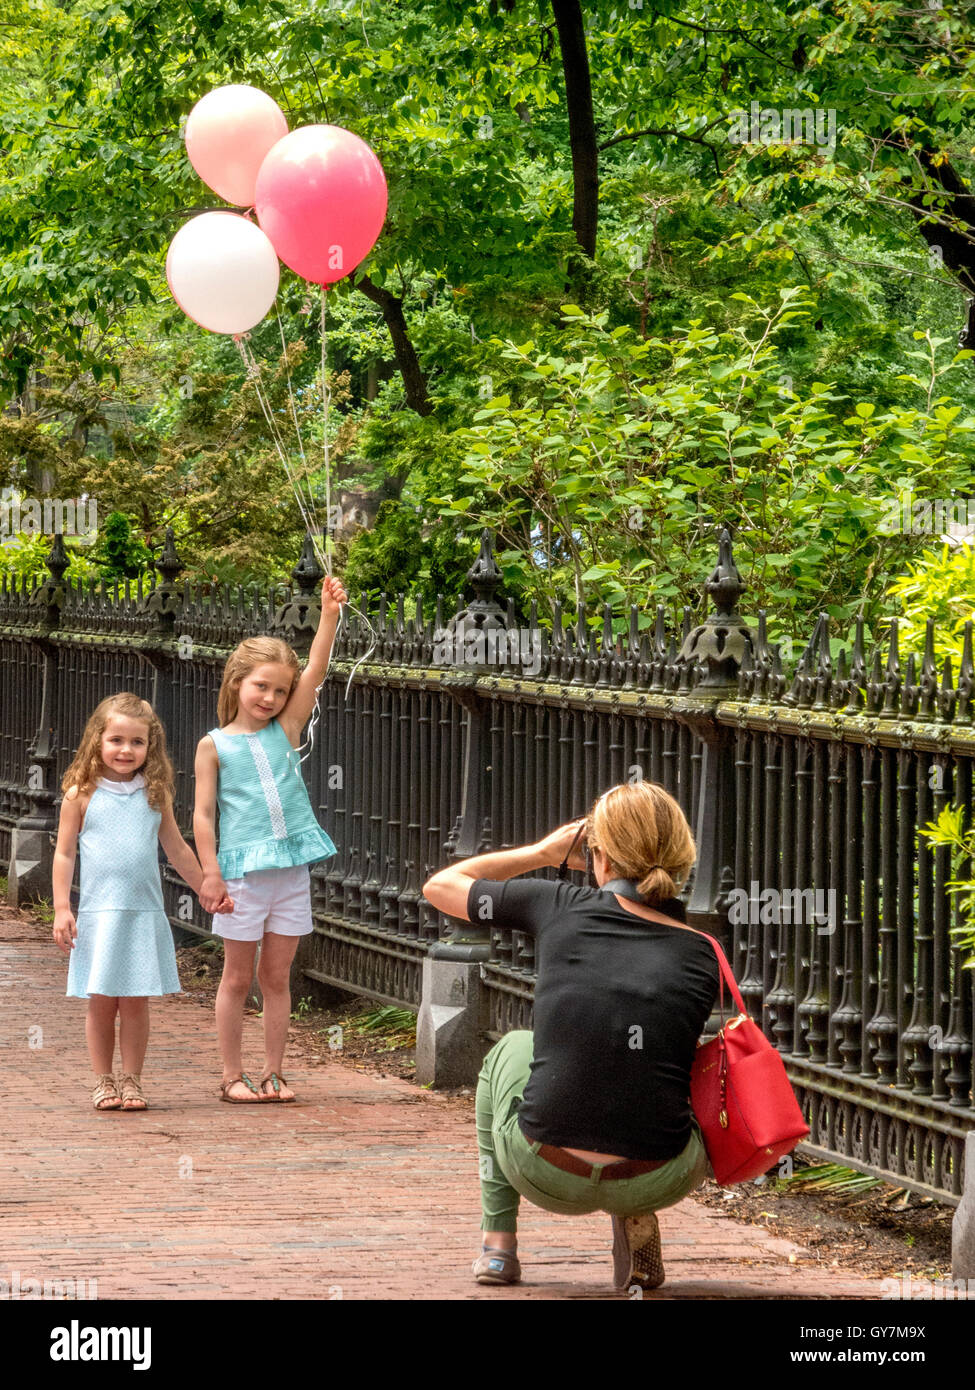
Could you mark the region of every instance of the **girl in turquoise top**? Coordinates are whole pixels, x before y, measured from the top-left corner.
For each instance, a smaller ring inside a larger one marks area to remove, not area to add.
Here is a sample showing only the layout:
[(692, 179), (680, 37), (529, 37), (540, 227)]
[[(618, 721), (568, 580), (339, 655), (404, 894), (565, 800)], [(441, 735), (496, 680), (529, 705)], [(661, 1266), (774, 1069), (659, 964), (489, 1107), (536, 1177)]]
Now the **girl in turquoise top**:
[[(218, 726), (203, 737), (197, 748), (194, 837), (204, 876), (198, 897), (205, 910), (213, 912), (229, 897), (234, 907), (212, 930), (224, 938), (224, 967), (216, 1002), (216, 1022), (223, 1067), (221, 1098), (231, 1103), (295, 1100), (281, 1072), (291, 1011), (290, 972), (299, 937), (312, 932), (309, 863), (334, 855), (336, 847), (317, 823), (301, 776), (297, 748), (327, 670), (340, 610), (347, 597), (340, 580), (328, 577), (322, 582), (321, 621), (303, 671), (296, 653), (280, 639), (260, 637), (244, 640), (228, 658), (218, 699)], [(244, 1006), (259, 946), (257, 974), (263, 997), (265, 1059), (257, 1086), (243, 1070), (241, 1051)], [(216, 846), (215, 808), (220, 807), (220, 849)]]

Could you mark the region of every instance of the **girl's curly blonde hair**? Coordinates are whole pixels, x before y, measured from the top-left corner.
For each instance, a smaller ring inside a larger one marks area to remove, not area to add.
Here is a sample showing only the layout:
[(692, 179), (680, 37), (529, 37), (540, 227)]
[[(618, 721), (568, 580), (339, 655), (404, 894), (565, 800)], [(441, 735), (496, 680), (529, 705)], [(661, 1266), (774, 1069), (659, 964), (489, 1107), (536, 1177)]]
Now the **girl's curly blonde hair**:
[(80, 795), (86, 795), (94, 791), (98, 778), (105, 774), (101, 756), (101, 741), (109, 719), (116, 715), (144, 721), (148, 727), (148, 747), (145, 761), (138, 771), (144, 777), (148, 803), (155, 810), (163, 812), (172, 800), (174, 788), (174, 774), (167, 752), (163, 726), (149, 703), (131, 692), (122, 692), (101, 701), (87, 722), (78, 750), (62, 781), (62, 790), (66, 792), (76, 786)]
[(241, 682), (258, 666), (268, 663), (277, 663), (290, 667), (293, 673), (289, 698), (299, 680), (302, 668), (297, 653), (286, 643), (280, 639), (268, 636), (259, 636), (243, 640), (227, 660), (218, 697), (218, 725), (222, 728), (232, 722), (238, 711), (238, 693)]

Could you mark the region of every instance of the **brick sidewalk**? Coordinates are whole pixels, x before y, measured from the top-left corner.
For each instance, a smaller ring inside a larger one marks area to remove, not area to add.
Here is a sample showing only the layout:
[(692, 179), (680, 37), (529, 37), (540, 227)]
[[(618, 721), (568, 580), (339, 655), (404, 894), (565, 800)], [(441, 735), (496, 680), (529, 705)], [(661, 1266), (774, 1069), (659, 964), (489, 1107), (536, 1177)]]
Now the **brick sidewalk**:
[[(5, 1060), (0, 1182), (0, 1279), (96, 1279), (99, 1298), (184, 1299), (612, 1299), (609, 1217), (559, 1218), (523, 1203), (520, 1238), (524, 1283), (516, 1288), (483, 1288), (468, 1273), (478, 1242), (478, 1183), (472, 1122), (442, 1098), (402, 1081), (367, 1074), (331, 1057), (286, 1068), (302, 1100), (293, 1106), (234, 1107), (217, 1101), (219, 1073), (212, 1013), (192, 998), (175, 996), (154, 1002), (145, 1082), (152, 1108), (141, 1114), (95, 1114), (87, 1100), (91, 1082), (84, 1042), (84, 1001), (65, 999), (66, 960), (51, 943), (49, 928), (2, 907), (0, 921), (0, 1032)], [(797, 1246), (687, 1201), (660, 1214), (668, 1281), (652, 1299), (878, 1298), (880, 1285), (848, 1271), (824, 1271), (788, 1264)], [(260, 1058), (260, 1023), (245, 1019), (245, 1058)], [(29, 1029), (43, 1028), (43, 1047), (29, 1047)]]

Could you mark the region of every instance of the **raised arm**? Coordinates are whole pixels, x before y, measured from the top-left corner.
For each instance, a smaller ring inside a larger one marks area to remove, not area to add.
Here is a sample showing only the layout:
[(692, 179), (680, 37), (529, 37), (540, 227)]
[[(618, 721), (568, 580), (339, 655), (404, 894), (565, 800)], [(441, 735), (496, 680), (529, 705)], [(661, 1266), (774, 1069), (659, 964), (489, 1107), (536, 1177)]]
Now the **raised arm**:
[(321, 615), (320, 622), (311, 646), (307, 663), (294, 690), (277, 720), (294, 746), (298, 747), (302, 732), (314, 709), (318, 690), (327, 672), (341, 607), (348, 599), (340, 580), (326, 576), (322, 584)]
[[(560, 865), (583, 822), (575, 821), (559, 828), (535, 844), (476, 856), (452, 864), (432, 875), (423, 886), (422, 895), (439, 911), (462, 920), (469, 920), (467, 905), (471, 882), (476, 879), (503, 881), (540, 868)], [(578, 848), (569, 861), (569, 868), (585, 868), (585, 858)]]

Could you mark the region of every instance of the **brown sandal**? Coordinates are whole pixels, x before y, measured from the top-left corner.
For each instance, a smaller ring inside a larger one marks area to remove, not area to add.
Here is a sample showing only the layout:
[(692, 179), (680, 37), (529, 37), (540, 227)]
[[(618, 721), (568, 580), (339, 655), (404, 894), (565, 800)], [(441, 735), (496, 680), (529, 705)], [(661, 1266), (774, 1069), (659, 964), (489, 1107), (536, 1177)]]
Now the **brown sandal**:
[(141, 1085), (140, 1074), (120, 1074), (119, 1083), (121, 1095), (121, 1109), (128, 1111), (142, 1111), (149, 1107)]
[[(260, 1089), (262, 1097), (265, 1101), (275, 1103), (293, 1103), (296, 1099), (295, 1095), (285, 1098), (280, 1095), (281, 1085), (288, 1085), (285, 1077), (273, 1071), (263, 1078), (260, 1083)], [(272, 1089), (271, 1093), (265, 1092), (264, 1087), (270, 1082)]]
[[(220, 1084), (220, 1099), (228, 1103), (246, 1105), (259, 1103), (261, 1099), (259, 1092), (249, 1077), (244, 1072)], [(232, 1086), (239, 1083), (243, 1084), (256, 1096), (254, 1101), (230, 1096), (228, 1092)]]
[(92, 1106), (98, 1111), (118, 1110), (122, 1103), (113, 1074), (103, 1074), (96, 1077), (96, 1083), (92, 1093)]

